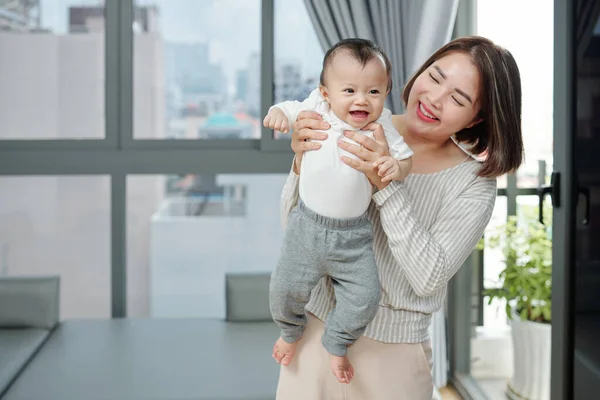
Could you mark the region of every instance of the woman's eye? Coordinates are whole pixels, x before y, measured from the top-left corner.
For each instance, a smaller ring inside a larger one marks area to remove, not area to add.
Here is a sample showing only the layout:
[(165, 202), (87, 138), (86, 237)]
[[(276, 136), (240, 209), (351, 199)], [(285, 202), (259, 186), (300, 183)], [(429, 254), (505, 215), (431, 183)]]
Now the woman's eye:
[(429, 74), (430, 78), (436, 83), (440, 83), (439, 82), (430, 72)]
[(463, 105), (459, 100), (458, 101), (456, 97), (452, 96), (452, 98), (456, 104), (462, 107), (464, 107), (464, 103)]

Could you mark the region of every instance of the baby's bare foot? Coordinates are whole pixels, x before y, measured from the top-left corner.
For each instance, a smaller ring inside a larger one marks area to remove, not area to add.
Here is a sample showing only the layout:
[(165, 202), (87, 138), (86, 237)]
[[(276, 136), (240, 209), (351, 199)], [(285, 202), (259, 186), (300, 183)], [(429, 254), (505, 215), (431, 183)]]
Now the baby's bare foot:
[(349, 384), (354, 377), (354, 370), (347, 356), (340, 357), (336, 356), (330, 354), (330, 361), (333, 374), (334, 374), (339, 382)]
[(291, 343), (286, 342), (280, 337), (276, 342), (274, 346), (272, 356), (276, 360), (278, 364), (285, 366), (289, 365), (294, 355), (296, 350), (297, 342)]

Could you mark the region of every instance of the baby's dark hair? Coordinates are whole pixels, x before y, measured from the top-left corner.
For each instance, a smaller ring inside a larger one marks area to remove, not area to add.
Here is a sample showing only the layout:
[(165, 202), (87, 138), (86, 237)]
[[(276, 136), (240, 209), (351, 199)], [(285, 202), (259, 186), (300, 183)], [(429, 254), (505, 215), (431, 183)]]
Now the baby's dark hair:
[(391, 63), (388, 57), (382, 49), (372, 41), (370, 40), (359, 38), (348, 38), (340, 41), (326, 51), (323, 61), (322, 70), (320, 76), (320, 84), (325, 86), (325, 71), (337, 53), (341, 51), (346, 51), (364, 67), (370, 60), (376, 57), (380, 57), (384, 62), (388, 79), (388, 91), (392, 89), (391, 67)]

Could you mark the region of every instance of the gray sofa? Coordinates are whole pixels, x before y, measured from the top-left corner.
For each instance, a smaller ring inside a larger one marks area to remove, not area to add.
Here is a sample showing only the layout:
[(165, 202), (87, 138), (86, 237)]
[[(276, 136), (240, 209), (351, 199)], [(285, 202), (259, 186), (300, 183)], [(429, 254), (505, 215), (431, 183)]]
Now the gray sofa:
[(142, 319), (70, 320), (58, 322), (58, 278), (0, 278), (0, 392), (0, 400), (38, 400), (112, 399), (117, 400), (140, 399), (241, 399), (263, 400), (274, 399), (278, 367), (271, 357), (271, 348), (278, 334), (276, 326), (272, 323), (268, 309), (268, 274), (235, 275), (226, 277), (227, 309), (227, 320), (187, 319)]
[(51, 334), (58, 323), (59, 317), (59, 279), (55, 277), (1, 277), (0, 282), (0, 398), (11, 384), (26, 367)]

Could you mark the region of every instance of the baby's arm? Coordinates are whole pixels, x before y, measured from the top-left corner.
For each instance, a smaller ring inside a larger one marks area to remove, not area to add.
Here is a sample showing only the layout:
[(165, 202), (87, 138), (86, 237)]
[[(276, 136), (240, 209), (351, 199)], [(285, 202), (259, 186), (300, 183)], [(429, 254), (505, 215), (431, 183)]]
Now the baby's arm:
[(410, 173), (412, 166), (412, 158), (409, 158), (401, 160), (397, 160), (390, 156), (384, 156), (375, 161), (375, 167), (378, 167), (378, 175), (382, 177), (382, 182), (385, 182), (395, 180), (401, 181)]
[(405, 142), (402, 136), (398, 133), (394, 127), (391, 119), (392, 115), (389, 110), (384, 109), (381, 116), (376, 122), (382, 126), (386, 138), (388, 142), (389, 151), (391, 156), (385, 156), (380, 158), (375, 162), (375, 166), (378, 167), (378, 173), (382, 178), (383, 182), (395, 180), (403, 180), (409, 174), (412, 167), (412, 151)]
[(319, 90), (315, 89), (309, 96), (308, 98), (301, 102), (297, 101), (287, 101), (276, 104), (270, 108), (267, 115), (263, 121), (263, 125), (268, 128), (277, 130), (281, 132), (287, 133), (296, 120), (299, 113), (305, 110), (314, 110), (321, 96)]

